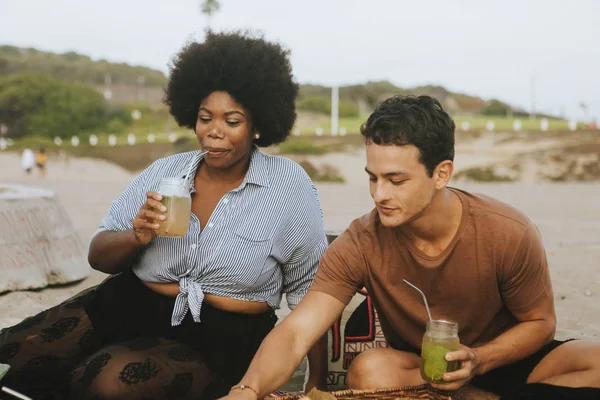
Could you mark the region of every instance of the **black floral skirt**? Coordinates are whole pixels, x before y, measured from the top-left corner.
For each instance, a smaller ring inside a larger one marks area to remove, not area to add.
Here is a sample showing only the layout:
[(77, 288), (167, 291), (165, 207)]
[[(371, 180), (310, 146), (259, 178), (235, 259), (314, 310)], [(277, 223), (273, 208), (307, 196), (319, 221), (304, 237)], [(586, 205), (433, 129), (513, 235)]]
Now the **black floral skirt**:
[(204, 304), (201, 313), (201, 323), (195, 323), (189, 313), (180, 326), (172, 327), (170, 323), (175, 299), (157, 294), (143, 285), (131, 271), (110, 277), (98, 286), (90, 289), (59, 305), (0, 332), (0, 362), (12, 365), (2, 384), (37, 399), (71, 398), (76, 399), (213, 399), (224, 395), (229, 388), (240, 380), (263, 339), (273, 327), (277, 319), (273, 311), (258, 316), (226, 312)]

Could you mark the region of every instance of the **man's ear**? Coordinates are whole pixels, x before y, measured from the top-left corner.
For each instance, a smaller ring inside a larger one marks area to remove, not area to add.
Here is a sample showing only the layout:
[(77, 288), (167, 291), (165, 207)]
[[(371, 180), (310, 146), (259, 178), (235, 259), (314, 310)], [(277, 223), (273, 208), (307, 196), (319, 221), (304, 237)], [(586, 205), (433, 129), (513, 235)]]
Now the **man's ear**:
[(454, 168), (453, 162), (449, 160), (445, 160), (438, 165), (434, 171), (433, 177), (435, 180), (435, 189), (442, 189), (446, 187), (452, 176)]

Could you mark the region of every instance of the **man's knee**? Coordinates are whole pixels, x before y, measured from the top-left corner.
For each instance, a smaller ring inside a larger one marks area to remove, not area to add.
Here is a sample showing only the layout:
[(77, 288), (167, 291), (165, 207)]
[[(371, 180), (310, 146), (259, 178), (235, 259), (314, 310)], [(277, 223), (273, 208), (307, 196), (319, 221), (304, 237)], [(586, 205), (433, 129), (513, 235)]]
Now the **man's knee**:
[[(418, 356), (416, 359), (410, 354), (387, 349), (374, 349), (359, 354), (352, 362), (348, 370), (347, 377), (347, 383), (350, 388), (370, 388), (387, 387), (399, 385), (404, 385), (404, 378), (408, 376), (405, 372), (418, 368)], [(413, 384), (410, 376), (406, 384)]]
[(564, 375), (575, 372), (592, 371), (600, 371), (600, 342), (584, 340), (574, 340), (561, 345), (546, 355), (534, 369), (528, 378), (529, 383), (543, 382), (558, 376)]
[(347, 376), (347, 384), (351, 387), (355, 387), (364, 386), (363, 382), (372, 380), (372, 374), (376, 372), (380, 368), (383, 361), (382, 355), (376, 351), (367, 351), (360, 354), (353, 360), (348, 369)]
[(593, 370), (600, 371), (600, 342), (592, 341), (586, 341), (582, 340), (580, 347), (576, 348), (577, 350), (573, 352), (572, 357), (578, 360), (581, 364), (578, 369)]

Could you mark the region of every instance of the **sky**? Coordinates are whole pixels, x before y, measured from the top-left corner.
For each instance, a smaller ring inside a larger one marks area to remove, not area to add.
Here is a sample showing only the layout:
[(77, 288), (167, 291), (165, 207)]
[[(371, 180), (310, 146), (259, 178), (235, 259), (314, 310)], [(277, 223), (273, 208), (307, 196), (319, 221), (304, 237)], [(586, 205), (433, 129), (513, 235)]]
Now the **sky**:
[[(0, 43), (56, 52), (76, 51), (94, 58), (145, 66), (168, 72), (169, 61), (188, 40), (202, 40), (204, 30), (208, 25), (214, 30), (249, 29), (261, 31), (267, 39), (278, 41), (291, 50), (292, 65), (298, 82), (328, 85), (343, 85), (385, 80), (406, 88), (429, 84), (440, 85), (450, 90), (490, 99), (497, 98), (523, 110), (555, 114), (578, 120), (600, 118), (600, 0), (361, 0), (220, 0), (221, 8), (210, 20), (200, 12), (200, 0), (0, 0)], [(587, 104), (587, 114), (580, 104)]]

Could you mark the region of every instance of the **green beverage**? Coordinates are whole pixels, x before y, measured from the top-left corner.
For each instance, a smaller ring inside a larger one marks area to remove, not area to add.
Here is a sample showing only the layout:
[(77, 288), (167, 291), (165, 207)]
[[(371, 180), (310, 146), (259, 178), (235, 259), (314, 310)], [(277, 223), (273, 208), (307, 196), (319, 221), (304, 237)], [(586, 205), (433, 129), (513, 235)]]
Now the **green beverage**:
[(446, 372), (452, 372), (458, 370), (460, 366), (460, 361), (447, 361), (445, 358), (446, 353), (459, 350), (460, 346), (460, 340), (458, 336), (458, 328), (457, 323), (451, 321), (435, 320), (427, 323), (427, 329), (423, 337), (421, 353), (421, 363), (420, 372), (423, 379), (431, 383), (444, 383), (443, 376)]

